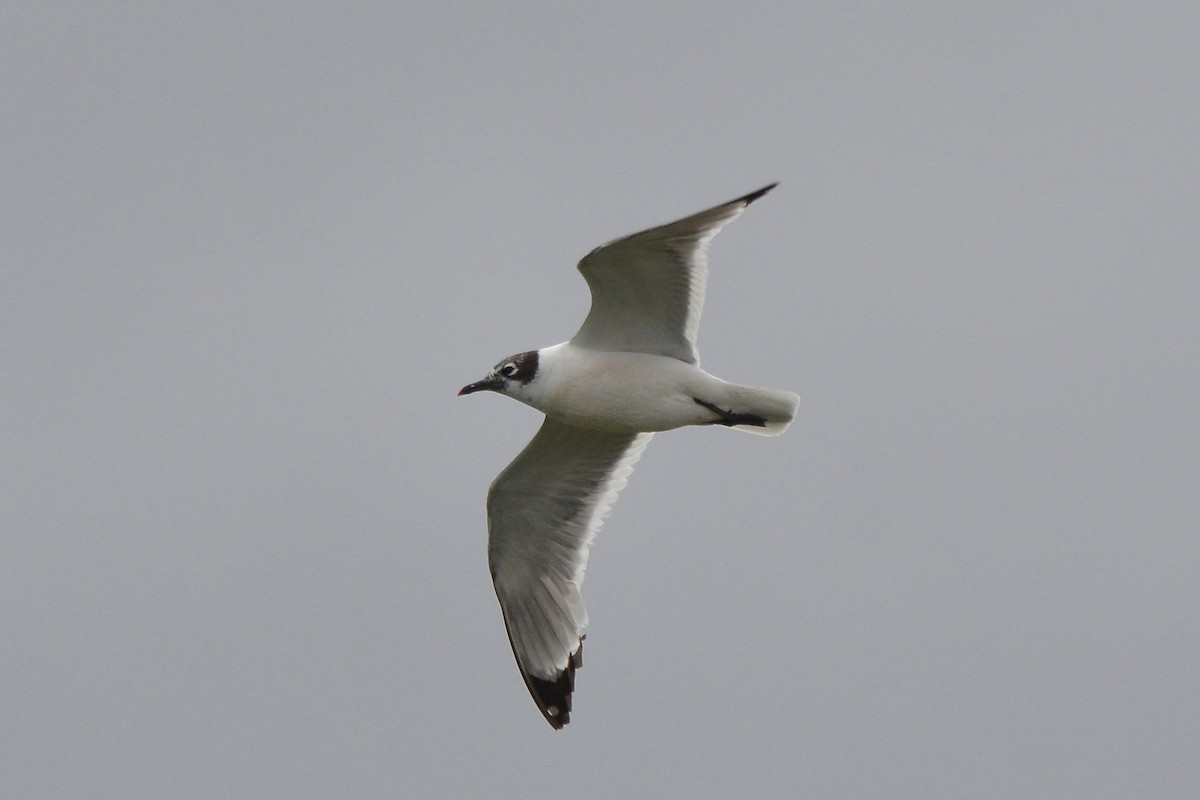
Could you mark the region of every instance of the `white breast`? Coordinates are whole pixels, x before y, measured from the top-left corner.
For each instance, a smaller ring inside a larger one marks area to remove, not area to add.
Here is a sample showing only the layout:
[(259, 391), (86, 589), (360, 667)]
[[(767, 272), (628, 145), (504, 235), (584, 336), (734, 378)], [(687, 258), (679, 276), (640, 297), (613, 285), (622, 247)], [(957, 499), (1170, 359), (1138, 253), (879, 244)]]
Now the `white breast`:
[(526, 388), (526, 396), (518, 398), (548, 415), (578, 426), (610, 431), (637, 432), (663, 431), (711, 420), (711, 414), (695, 402), (694, 397), (710, 394), (714, 386), (724, 384), (698, 368), (673, 358), (641, 353), (598, 351), (564, 343), (539, 351), (538, 377)]

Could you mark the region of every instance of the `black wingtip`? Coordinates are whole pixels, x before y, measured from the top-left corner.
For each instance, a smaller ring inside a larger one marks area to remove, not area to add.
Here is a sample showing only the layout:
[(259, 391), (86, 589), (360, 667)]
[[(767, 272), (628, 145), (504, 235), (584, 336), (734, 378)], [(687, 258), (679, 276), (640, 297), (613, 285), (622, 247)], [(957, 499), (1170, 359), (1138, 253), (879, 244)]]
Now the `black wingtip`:
[(750, 193), (734, 201), (735, 202), (740, 202), (748, 205), (761, 197), (773, 189), (778, 186), (778, 182), (774, 182), (760, 189)]
[(555, 680), (544, 680), (528, 674), (522, 668), (522, 674), (533, 698), (548, 723), (556, 730), (560, 730), (570, 722), (575, 671), (582, 666), (582, 644), (585, 637), (581, 637), (579, 647), (571, 656), (564, 671)]

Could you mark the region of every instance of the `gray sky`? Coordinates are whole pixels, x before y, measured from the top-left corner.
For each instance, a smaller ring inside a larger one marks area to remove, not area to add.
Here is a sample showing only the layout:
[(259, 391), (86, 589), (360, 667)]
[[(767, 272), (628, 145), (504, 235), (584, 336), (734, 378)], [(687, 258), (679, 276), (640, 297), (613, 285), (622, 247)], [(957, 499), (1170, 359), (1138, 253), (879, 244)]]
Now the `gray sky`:
[[(0, 782), (7, 797), (655, 797), (806, 796), (830, 798), (1193, 797), (1200, 782), (1200, 539), (1200, 54), (1200, 5), (1180, 3), (836, 4), (408, 2), (339, 7), (29, 3), (6, 12), (0, 35), (3, 170), (0, 384)], [(568, 339), (585, 315), (589, 295), (573, 264), (597, 243), (727, 200), (777, 179), (782, 184), (717, 237), (700, 343), (705, 368), (730, 380), (793, 390), (805, 397), (796, 424), (776, 441), (705, 428), (656, 436), (595, 546), (584, 591), (593, 619), (571, 727), (556, 735), (537, 714), (513, 663), (486, 568), (485, 488), (539, 426), (537, 412), (496, 396), (454, 397), (503, 355)]]

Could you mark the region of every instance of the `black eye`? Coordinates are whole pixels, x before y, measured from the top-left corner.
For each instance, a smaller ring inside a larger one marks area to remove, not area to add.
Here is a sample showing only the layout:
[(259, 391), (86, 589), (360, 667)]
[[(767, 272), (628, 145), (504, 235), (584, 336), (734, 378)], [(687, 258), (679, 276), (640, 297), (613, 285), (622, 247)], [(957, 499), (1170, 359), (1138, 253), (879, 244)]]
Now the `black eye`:
[(500, 370), (501, 374), (507, 377), (513, 377), (517, 372), (517, 367), (514, 363), (508, 362)]

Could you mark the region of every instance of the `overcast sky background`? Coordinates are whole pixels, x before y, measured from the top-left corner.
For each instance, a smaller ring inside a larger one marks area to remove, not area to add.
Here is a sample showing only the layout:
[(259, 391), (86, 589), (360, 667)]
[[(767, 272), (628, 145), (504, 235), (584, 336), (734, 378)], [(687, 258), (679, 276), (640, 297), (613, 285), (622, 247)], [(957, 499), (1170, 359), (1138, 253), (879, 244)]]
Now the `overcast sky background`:
[[(20, 3), (0, 25), (3, 274), (0, 278), (0, 787), (9, 798), (464, 797), (1192, 798), (1200, 784), (1200, 7), (1195, 3), (469, 3), (443, 1), (344, 5)], [(796, 391), (805, 398), (794, 426), (779, 440), (701, 428), (656, 436), (596, 544), (584, 592), (593, 618), (571, 726), (555, 734), (540, 717), (515, 669), (486, 567), (485, 489), (540, 425), (538, 413), (499, 396), (454, 397), (504, 355), (569, 339), (589, 306), (575, 261), (603, 241), (723, 202), (777, 179), (782, 184), (716, 238), (700, 344), (704, 367), (725, 379)]]

